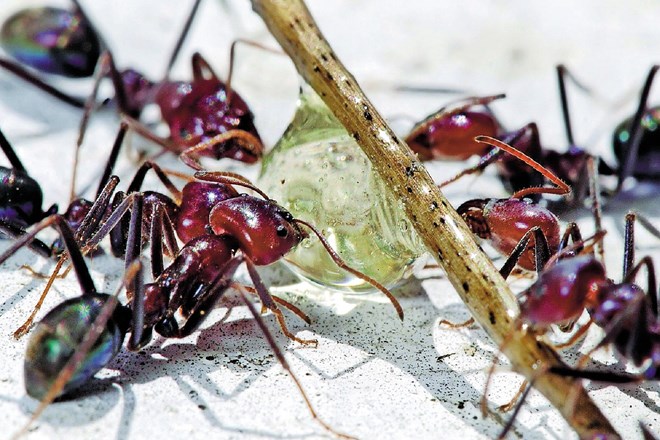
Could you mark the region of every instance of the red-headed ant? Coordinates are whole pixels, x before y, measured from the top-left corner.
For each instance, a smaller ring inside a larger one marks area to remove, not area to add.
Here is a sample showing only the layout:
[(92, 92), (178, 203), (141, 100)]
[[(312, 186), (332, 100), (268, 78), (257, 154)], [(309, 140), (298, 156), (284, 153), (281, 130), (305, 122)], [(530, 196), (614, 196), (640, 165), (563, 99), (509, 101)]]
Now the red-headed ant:
[[(98, 69), (96, 83), (88, 100), (84, 103), (74, 98), (64, 99), (65, 94), (52, 88), (18, 65), (8, 60), (0, 60), (0, 65), (66, 102), (86, 109), (81, 126), (81, 138), (84, 133), (88, 116), (94, 105), (99, 81), (109, 75), (114, 87), (119, 111), (136, 132), (178, 154), (203, 142), (207, 142), (205, 147), (194, 150), (194, 154), (206, 155), (218, 159), (226, 157), (252, 164), (261, 158), (263, 146), (254, 123), (254, 116), (245, 102), (237, 92), (230, 87), (236, 41), (232, 44), (228, 79), (225, 83), (218, 77), (205, 59), (196, 52), (192, 58), (193, 79), (189, 82), (173, 81), (168, 78), (170, 70), (177, 56), (190, 27), (201, 0), (196, 0), (168, 63), (167, 73), (162, 81), (154, 83), (135, 70), (130, 69), (118, 71), (110, 53), (106, 48), (106, 56), (88, 54), (89, 58), (97, 58), (100, 65)], [(137, 121), (144, 107), (153, 102), (160, 108), (162, 117), (170, 129), (170, 139), (164, 139), (157, 136)], [(47, 15), (35, 18), (40, 26), (62, 33), (73, 32), (81, 22), (94, 34), (94, 28), (77, 0), (73, 0), (76, 13), (69, 13), (74, 18), (70, 28), (61, 29), (50, 22)], [(12, 40), (25, 40), (39, 47), (35, 36), (18, 30), (16, 35), (11, 36)], [(58, 52), (51, 52), (42, 47), (39, 56), (46, 61), (53, 62), (59, 57)], [(18, 48), (9, 52), (19, 58), (26, 50)], [(74, 50), (67, 47), (61, 51)]]
[[(586, 332), (590, 324), (596, 324), (604, 330), (605, 336), (597, 346), (582, 359), (587, 359), (593, 350), (611, 344), (621, 356), (644, 370), (638, 376), (628, 376), (606, 372), (585, 370), (562, 366), (539, 369), (539, 375), (548, 373), (618, 383), (624, 383), (658, 379), (660, 344), (660, 324), (658, 320), (658, 297), (654, 266), (650, 257), (645, 257), (634, 265), (634, 230), (635, 214), (629, 213), (626, 217), (624, 258), (623, 269), (624, 277), (622, 283), (616, 283), (607, 277), (604, 266), (592, 256), (583, 256), (561, 259), (570, 249), (566, 249), (551, 258), (535, 283), (520, 294), (522, 301), (516, 326), (539, 334), (544, 332), (552, 325), (570, 324), (579, 318), (586, 309), (591, 319), (578, 330), (564, 346), (570, 345)], [(523, 394), (512, 417), (498, 438), (503, 438), (510, 429), (519, 410), (531, 387), (523, 392), (525, 382), (519, 392)], [(647, 287), (646, 291), (633, 282), (642, 266), (647, 268)], [(485, 411), (485, 395), (482, 404)], [(499, 349), (506, 345), (506, 340)], [(491, 367), (489, 379), (493, 371)]]
[[(125, 283), (130, 302), (127, 306), (119, 303), (118, 296), (121, 285), (113, 296), (99, 293), (96, 289), (73, 233), (62, 216), (54, 215), (46, 218), (29, 234), (17, 241), (13, 247), (0, 257), (0, 261), (6, 260), (12, 253), (45, 227), (54, 226), (59, 230), (77, 276), (82, 295), (65, 301), (50, 311), (38, 325), (28, 343), (25, 362), (25, 386), (29, 395), (42, 401), (18, 436), (59, 396), (70, 393), (81, 387), (112, 360), (119, 351), (127, 333), (131, 332), (128, 349), (136, 350), (148, 343), (153, 329), (167, 337), (184, 337), (196, 329), (208, 315), (210, 310), (229, 287), (236, 287), (281, 365), (294, 381), (311, 414), (321, 426), (338, 437), (349, 437), (334, 430), (318, 416), (300, 382), (293, 372), (256, 309), (245, 297), (248, 292), (245, 287), (232, 281), (234, 272), (242, 260), (239, 254), (234, 254), (236, 243), (230, 235), (209, 235), (184, 248), (173, 264), (152, 283), (143, 284), (141, 264), (136, 260), (139, 250), (142, 204), (142, 194), (134, 194), (130, 202), (132, 206), (130, 232), (132, 239), (127, 246)], [(264, 306), (276, 308), (265, 288), (256, 283), (259, 296), (265, 291)], [(179, 329), (174, 314), (180, 314), (183, 324)]]

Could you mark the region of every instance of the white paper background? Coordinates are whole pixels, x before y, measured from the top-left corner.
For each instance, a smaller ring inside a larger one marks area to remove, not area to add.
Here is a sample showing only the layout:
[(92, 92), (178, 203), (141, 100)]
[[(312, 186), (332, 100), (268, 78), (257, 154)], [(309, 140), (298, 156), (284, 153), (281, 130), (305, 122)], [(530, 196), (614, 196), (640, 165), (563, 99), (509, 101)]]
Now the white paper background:
[[(594, 99), (570, 90), (576, 139), (609, 159), (612, 127), (636, 108), (635, 100), (647, 72), (660, 53), (657, 25), (660, 4), (649, 1), (524, 2), (519, 0), (446, 2), (422, 1), (313, 1), (309, 5), (327, 38), (385, 116), (424, 117), (455, 96), (394, 93), (391, 87), (402, 84), (433, 85), (462, 89), (471, 94), (508, 93), (494, 108), (509, 128), (531, 121), (539, 122), (543, 144), (563, 148), (565, 142), (553, 67), (562, 61), (597, 93)], [(267, 268), (262, 273), (314, 320), (309, 328), (291, 316), (288, 323), (302, 337), (319, 339), (319, 349), (302, 348), (282, 337), (272, 316), (265, 318), (323, 419), (337, 429), (362, 438), (490, 438), (496, 436), (508, 415), (482, 420), (478, 410), (485, 373), (497, 349), (481, 330), (442, 331), (436, 324), (442, 318), (460, 321), (469, 315), (449, 284), (435, 272), (424, 272), (404, 288), (399, 297), (407, 315), (404, 324), (398, 323), (390, 305), (378, 295), (349, 297), (305, 285), (287, 286), (296, 280), (283, 268)], [(259, 331), (239, 302), (224, 322), (224, 310), (215, 311), (203, 329), (185, 340), (156, 341), (142, 353), (123, 352), (78, 398), (51, 406), (33, 426), (29, 438), (314, 438), (327, 436), (309, 415), (290, 379), (283, 373)], [(79, 112), (47, 97), (0, 70), (0, 124), (34, 177), (42, 183), (47, 203), (66, 204)], [(162, 74), (170, 48), (192, 2), (169, 0), (84, 1), (92, 18), (111, 44), (119, 66), (133, 66), (156, 78)], [(22, 362), (26, 339), (15, 341), (10, 335), (30, 311), (43, 283), (17, 267), (24, 263), (46, 271), (50, 264), (24, 251), (1, 268), (3, 286), (0, 298), (0, 348), (4, 361), (0, 373), (0, 437), (7, 437), (25, 422), (38, 403), (24, 395)], [(258, 127), (268, 145), (273, 145), (293, 114), (298, 84), (295, 72), (286, 58), (246, 48), (238, 54), (234, 84), (253, 108)], [(205, 1), (174, 76), (189, 77), (189, 54), (200, 49), (221, 75), (226, 75), (229, 41), (240, 36), (275, 46), (259, 18), (251, 12), (247, 1)], [(656, 382), (622, 389), (597, 383), (589, 386), (592, 395), (626, 439), (638, 437), (636, 420), (642, 420), (660, 433), (660, 399)], [(118, 125), (115, 115), (109, 110), (95, 116), (81, 158), (80, 183), (93, 189)], [(538, 438), (574, 438), (560, 415), (534, 392), (520, 415), (511, 437)], [(605, 220), (610, 277), (620, 278), (623, 215), (632, 202), (623, 199), (612, 206)], [(446, 193), (455, 204), (480, 195), (505, 195), (498, 182), (486, 176), (450, 187)], [(109, 290), (115, 286), (123, 263), (106, 256), (90, 262), (98, 287)], [(491, 392), (492, 406), (506, 402), (517, 389), (520, 379), (509, 373), (496, 375)], [(73, 276), (58, 282), (44, 310), (79, 293)], [(639, 230), (638, 255), (658, 254), (658, 241)], [(461, 164), (432, 164), (429, 169), (439, 178), (452, 174)], [(3, 0), (0, 19), (19, 7), (36, 2)], [(58, 81), (64, 88), (84, 94), (90, 82)], [(592, 223), (584, 212), (563, 215), (564, 221), (578, 219), (588, 233)], [(118, 172), (126, 182), (135, 167), (124, 154)], [(657, 197), (650, 197), (640, 208), (657, 218)], [(591, 334), (585, 346), (597, 342), (598, 334)], [(258, 168), (241, 170), (253, 178)], [(398, 120), (395, 125), (405, 131), (410, 126)]]

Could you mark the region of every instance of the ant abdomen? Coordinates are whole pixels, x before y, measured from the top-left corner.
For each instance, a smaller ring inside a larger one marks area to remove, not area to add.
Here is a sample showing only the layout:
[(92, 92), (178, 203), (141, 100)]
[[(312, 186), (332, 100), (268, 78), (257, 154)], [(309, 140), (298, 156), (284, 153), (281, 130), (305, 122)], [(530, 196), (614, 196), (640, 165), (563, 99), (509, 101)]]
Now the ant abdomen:
[(25, 9), (12, 16), (4, 23), (0, 32), (0, 43), (5, 51), (20, 62), (42, 72), (76, 78), (83, 78), (92, 76), (100, 55), (101, 47), (98, 37), (92, 27), (82, 18), (80, 14), (63, 9), (47, 7)]
[[(633, 176), (644, 179), (658, 179), (660, 175), (660, 132), (659, 128), (660, 120), (660, 107), (653, 107), (645, 112), (640, 122), (642, 132), (636, 159), (634, 167), (632, 171)], [(631, 135), (633, 131), (631, 128), (634, 116), (631, 116), (619, 124), (615, 130), (613, 136), (613, 150), (617, 160), (620, 164), (624, 163), (630, 143)]]
[[(60, 304), (49, 312), (38, 324), (30, 337), (27, 347), (24, 366), (25, 385), (28, 395), (41, 400), (52, 387), (54, 382), (64, 367), (79, 347), (109, 297), (107, 294), (89, 293), (82, 296), (70, 299)], [(130, 313), (127, 308), (120, 306), (115, 309), (113, 316), (108, 320), (102, 333), (75, 371), (60, 393), (62, 395), (74, 390), (84, 384), (109, 362), (120, 350), (129, 325)]]
[(17, 169), (11, 169), (4, 167), (0, 167), (0, 198), (0, 219), (22, 227), (26, 227), (38, 221), (45, 216), (42, 210), (43, 194), (39, 184), (25, 172)]

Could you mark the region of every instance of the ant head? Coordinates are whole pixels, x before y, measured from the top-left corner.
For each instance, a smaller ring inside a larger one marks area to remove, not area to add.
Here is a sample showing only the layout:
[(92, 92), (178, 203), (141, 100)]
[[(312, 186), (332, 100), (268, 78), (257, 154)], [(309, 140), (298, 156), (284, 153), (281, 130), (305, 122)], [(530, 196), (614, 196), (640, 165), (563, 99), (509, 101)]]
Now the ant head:
[(215, 235), (227, 234), (235, 238), (239, 243), (240, 248), (256, 265), (267, 265), (278, 260), (306, 238), (306, 234), (299, 228), (291, 214), (271, 200), (265, 200), (244, 194), (238, 197), (232, 198), (219, 203), (211, 210), (209, 223)]
[(589, 301), (607, 281), (604, 266), (590, 255), (563, 260), (541, 273), (538, 280), (524, 292), (525, 301), (521, 305), (521, 320), (535, 328), (544, 329), (553, 324), (561, 324), (577, 319), (585, 308)]
[(465, 202), (458, 207), (457, 210), (458, 214), (462, 217), (472, 232), (479, 237), (483, 239), (490, 239), (490, 229), (485, 214), (485, 208), (489, 201), (489, 199), (474, 199)]
[[(162, 89), (157, 98), (164, 118), (169, 125), (172, 138), (178, 145), (189, 146), (195, 146), (216, 136), (233, 130), (244, 131), (261, 142), (254, 124), (254, 116), (243, 99), (234, 90), (228, 91), (225, 84), (217, 78), (197, 79), (192, 83), (180, 85), (176, 88), (169, 87)], [(238, 140), (229, 140), (218, 145), (211, 151), (203, 153), (217, 159), (226, 157), (249, 163), (256, 162), (260, 157), (254, 153), (254, 149), (248, 149), (242, 146)]]
[(448, 160), (464, 160), (474, 155), (482, 155), (488, 149), (484, 146), (474, 141), (475, 136), (484, 134), (494, 137), (498, 134), (498, 124), (494, 117), (489, 113), (481, 111), (465, 110), (460, 110), (431, 116), (414, 128), (406, 140), (411, 149), (418, 154), (421, 160), (441, 159)]
[[(538, 227), (547, 239), (549, 252), (554, 253), (558, 250), (560, 236), (560, 228), (558, 220), (554, 214), (547, 209), (533, 203), (528, 199), (493, 199), (481, 200), (477, 199), (466, 202), (457, 209), (472, 231), (481, 238), (489, 240), (492, 246), (503, 255), (509, 255), (527, 232), (534, 227)], [(529, 248), (525, 250), (518, 261), (518, 265), (528, 270), (535, 270), (536, 266), (533, 243), (530, 244)]]

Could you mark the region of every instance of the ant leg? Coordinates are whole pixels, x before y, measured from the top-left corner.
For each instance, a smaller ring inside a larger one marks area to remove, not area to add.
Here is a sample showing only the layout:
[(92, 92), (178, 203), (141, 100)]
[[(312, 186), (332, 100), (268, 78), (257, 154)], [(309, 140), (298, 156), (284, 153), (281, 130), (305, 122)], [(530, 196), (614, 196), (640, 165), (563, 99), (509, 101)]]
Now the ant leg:
[(244, 150), (257, 157), (262, 157), (264, 148), (262, 142), (254, 135), (246, 131), (238, 129), (235, 129), (216, 135), (193, 146), (187, 148), (180, 153), (180, 159), (187, 165), (197, 171), (205, 170), (199, 161), (199, 155), (210, 155), (218, 160), (223, 158), (227, 149), (237, 147)]
[(118, 155), (126, 135), (128, 129), (128, 125), (121, 121), (119, 130), (116, 137), (111, 151), (97, 189), (96, 195), (97, 199), (109, 181), (117, 161)]
[[(8, 222), (4, 220), (0, 219), (0, 231), (10, 237), (16, 239), (26, 233), (25, 229), (14, 224)], [(51, 250), (49, 246), (42, 241), (38, 239), (33, 239), (28, 245), (28, 247), (39, 255), (45, 258), (51, 258)]]
[(540, 273), (547, 262), (550, 258), (550, 252), (546, 237), (541, 229), (537, 225), (526, 232), (516, 245), (500, 270), (500, 274), (506, 280), (522, 255), (522, 253), (528, 249), (528, 243), (532, 234), (534, 237), (534, 253), (537, 273)]
[(180, 147), (170, 139), (161, 137), (155, 134), (146, 126), (138, 120), (128, 114), (122, 114), (122, 121), (128, 124), (129, 128), (144, 138), (152, 142), (153, 142), (171, 152), (177, 154), (181, 151)]
[(536, 170), (553, 183), (557, 187), (536, 187), (528, 188), (515, 192), (511, 198), (522, 198), (527, 195), (532, 194), (548, 194), (567, 195), (572, 191), (569, 186), (559, 178), (530, 157), (509, 145), (497, 139), (487, 136), (478, 136), (474, 138), (476, 142), (489, 145), (503, 150), (524, 162)]
[(361, 280), (365, 281), (383, 293), (390, 301), (394, 307), (400, 319), (403, 321), (404, 313), (402, 308), (398, 301), (388, 289), (374, 279), (351, 267), (344, 261), (330, 245), (322, 234), (311, 224), (299, 219), (294, 219), (293, 221), (298, 224), (306, 226), (309, 229), (315, 234), (326, 250), (328, 254), (337, 266), (361, 279)]
[(275, 354), (282, 367), (289, 375), (295, 383), (313, 418), (325, 429), (334, 435), (346, 439), (353, 439), (353, 437), (338, 432), (320, 418), (313, 407), (309, 398), (298, 378), (294, 374), (283, 353), (276, 343), (271, 333), (268, 329), (263, 320), (251, 302), (247, 299), (240, 285), (238, 290), (246, 305), (255, 319), (255, 321), (261, 330), (270, 346)]
[[(297, 307), (291, 303), (277, 296), (271, 294), (272, 299), (278, 304), (282, 306), (287, 309), (308, 324), (312, 323), (311, 319), (301, 310)], [(253, 295), (259, 296), (255, 288), (241, 284), (241, 287), (247, 292)], [(238, 282), (232, 282), (229, 286), (237, 290), (238, 290)], [(266, 311), (262, 310), (262, 315)]]
[[(79, 160), (79, 154), (87, 129), (90, 117), (95, 105), (101, 81), (107, 73), (109, 54), (106, 50), (101, 56), (97, 63), (92, 91), (86, 100), (83, 110), (83, 115), (80, 122), (78, 134), (74, 151), (73, 169), (72, 174), (70, 190), (70, 201), (75, 200), (75, 192), (77, 177), (77, 168)], [(109, 172), (107, 177), (105, 175), (106, 180), (109, 176)], [(100, 188), (103, 184), (103, 180), (101, 184)]]
[(311, 345), (315, 347), (319, 344), (316, 339), (308, 340), (299, 338), (291, 333), (288, 329), (283, 315), (267, 289), (258, 273), (254, 264), (247, 256), (243, 255), (242, 258), (245, 262), (251, 279), (263, 305), (270, 310), (275, 316), (279, 324), (282, 331), (288, 338), (304, 345)]
[(480, 173), (488, 166), (495, 162), (501, 158), (503, 154), (502, 150), (496, 149), (498, 148), (494, 148), (480, 158), (479, 162), (475, 165), (460, 172), (454, 176), (444, 181), (437, 185), (441, 189), (458, 180), (467, 175), (470, 175)]
[[(109, 201), (111, 195), (119, 181), (114, 175), (108, 182), (90, 210), (75, 233), (74, 238), (81, 248), (85, 248), (85, 253), (92, 251), (94, 247), (88, 247), (92, 235), (103, 220), (103, 213), (106, 211)], [(14, 338), (19, 339), (27, 333), (33, 324), (34, 320), (49, 292), (62, 267), (69, 257), (65, 251), (59, 258), (39, 298), (32, 311), (24, 323), (15, 330), (13, 334)]]
[(146, 160), (139, 168), (130, 184), (128, 185), (127, 193), (131, 193), (140, 191), (142, 185), (147, 172), (152, 169), (161, 182), (171, 194), (176, 204), (180, 206), (182, 198), (181, 190), (179, 190), (169, 178), (166, 173), (158, 164), (150, 160)]
[(27, 174), (27, 170), (26, 169), (16, 154), (13, 148), (8, 140), (0, 129), (0, 147), (13, 168), (16, 170), (21, 171)]
[(618, 181), (616, 189), (617, 193), (621, 189), (625, 180), (632, 175), (635, 166), (637, 162), (639, 149), (644, 131), (641, 122), (647, 107), (647, 101), (655, 75), (660, 67), (659, 65), (654, 65), (650, 70), (641, 93), (638, 107), (634, 115), (629, 129), (630, 135), (625, 151), (625, 156), (622, 163), (619, 168), (618, 173)]
[(575, 145), (574, 140), (571, 124), (569, 107), (567, 98), (565, 82), (564, 77), (567, 72), (566, 66), (560, 64), (556, 67), (559, 91), (561, 103), (562, 112), (566, 134), (567, 139), (569, 145)]
[(0, 66), (20, 78), (32, 84), (53, 97), (71, 106), (82, 109), (85, 105), (85, 101), (67, 94), (56, 88), (46, 83), (21, 66), (7, 59), (0, 57)]
[(256, 42), (244, 39), (236, 39), (231, 43), (230, 50), (230, 59), (228, 72), (226, 84), (226, 88), (228, 92), (228, 96), (227, 101), (229, 101), (231, 97), (231, 83), (233, 75), (235, 60), (235, 51), (236, 47), (239, 43), (257, 48), (267, 52), (282, 56), (285, 53), (281, 50), (270, 48), (266, 46)]
[(599, 382), (604, 382), (614, 384), (627, 384), (640, 382), (646, 379), (643, 375), (629, 375), (604, 371), (594, 370), (577, 369), (566, 366), (553, 366), (548, 369), (548, 372), (559, 376), (577, 378), (586, 379)]
[(65, 255), (61, 255), (58, 260), (39, 298), (27, 319), (13, 332), (13, 336), (15, 339), (19, 339), (27, 333), (33, 325), (35, 317), (41, 308), (54, 282), (67, 259)]
[[(503, 157), (506, 150), (503, 150), (495, 147), (479, 159), (479, 163), (472, 167), (465, 169), (453, 177), (444, 181), (438, 185), (440, 189), (458, 180), (464, 176), (483, 172), (485, 168)], [(506, 144), (512, 145), (511, 148), (515, 148), (516, 142), (529, 130), (532, 134), (532, 136), (538, 138), (538, 130), (535, 123), (529, 123), (520, 129), (506, 136), (503, 141)], [(528, 156), (516, 149), (520, 154)]]
[[(518, 402), (510, 418), (507, 422), (503, 429), (500, 433), (497, 438), (499, 440), (504, 439), (513, 426), (513, 424), (519, 412), (527, 398), (529, 393), (532, 389), (532, 385), (527, 383), (525, 380), (522, 384), (520, 389), (514, 398), (519, 398)], [(508, 407), (507, 411), (511, 409)]]
[(636, 214), (631, 211), (626, 214), (625, 219), (624, 246), (623, 269), (622, 273), (625, 278), (634, 264), (635, 258), (635, 247), (634, 226), (636, 218)]
[[(531, 388), (528, 384), (527, 380), (523, 380), (519, 388), (519, 389), (511, 399), (510, 401), (505, 404), (501, 405), (496, 409), (501, 412), (507, 412), (511, 410), (516, 404), (520, 405), (521, 396), (526, 395), (525, 392), (530, 388)], [(516, 413), (512, 418), (515, 418)]]
[[(578, 226), (575, 222), (571, 222), (566, 228), (560, 240), (558, 251), (561, 251), (567, 247), (569, 243), (569, 239), (574, 243), (583, 243), (582, 235)], [(581, 249), (577, 248), (575, 252), (579, 253)]]
[(639, 422), (639, 425), (643, 435), (644, 440), (657, 440), (657, 439), (645, 425), (641, 422)]
[[(582, 338), (589, 328), (593, 322), (593, 319), (591, 319), (578, 329), (568, 340), (564, 342), (559, 344), (555, 344), (554, 347), (559, 350), (567, 348), (573, 346), (576, 342)], [(574, 323), (571, 323), (571, 327), (572, 327)]]
[(195, 0), (195, 1), (187, 18), (183, 28), (177, 40), (173, 50), (168, 60), (165, 72), (163, 81), (167, 81), (171, 72), (173, 66), (179, 55), (181, 49), (185, 40), (188, 35), (193, 21), (197, 13), (201, 0)]
[(149, 238), (151, 245), (151, 269), (153, 278), (155, 279), (164, 271), (163, 254), (163, 221), (162, 223), (163, 215), (162, 204), (157, 203), (154, 207), (154, 211), (151, 220)]
[(471, 318), (463, 322), (457, 323), (456, 323), (443, 319), (439, 321), (439, 325), (448, 327), (452, 329), (464, 328), (472, 326), (475, 322), (475, 318)]
[[(589, 192), (592, 203), (591, 204), (591, 209), (594, 220), (595, 231), (599, 231), (603, 230), (602, 223), (602, 209), (601, 196), (600, 181), (598, 177), (599, 173), (598, 168), (599, 168), (600, 158), (589, 155), (586, 163), (589, 185)], [(606, 263), (605, 256), (605, 252), (603, 244), (601, 241), (596, 243), (596, 252), (600, 258), (601, 265), (602, 264), (604, 268)]]
[(658, 292), (653, 260), (648, 256), (643, 257), (626, 275), (624, 279), (624, 283), (632, 283), (632, 282), (643, 265), (647, 267), (647, 289), (646, 291), (649, 296), (651, 303), (651, 309), (656, 319), (659, 313), (658, 306)]

